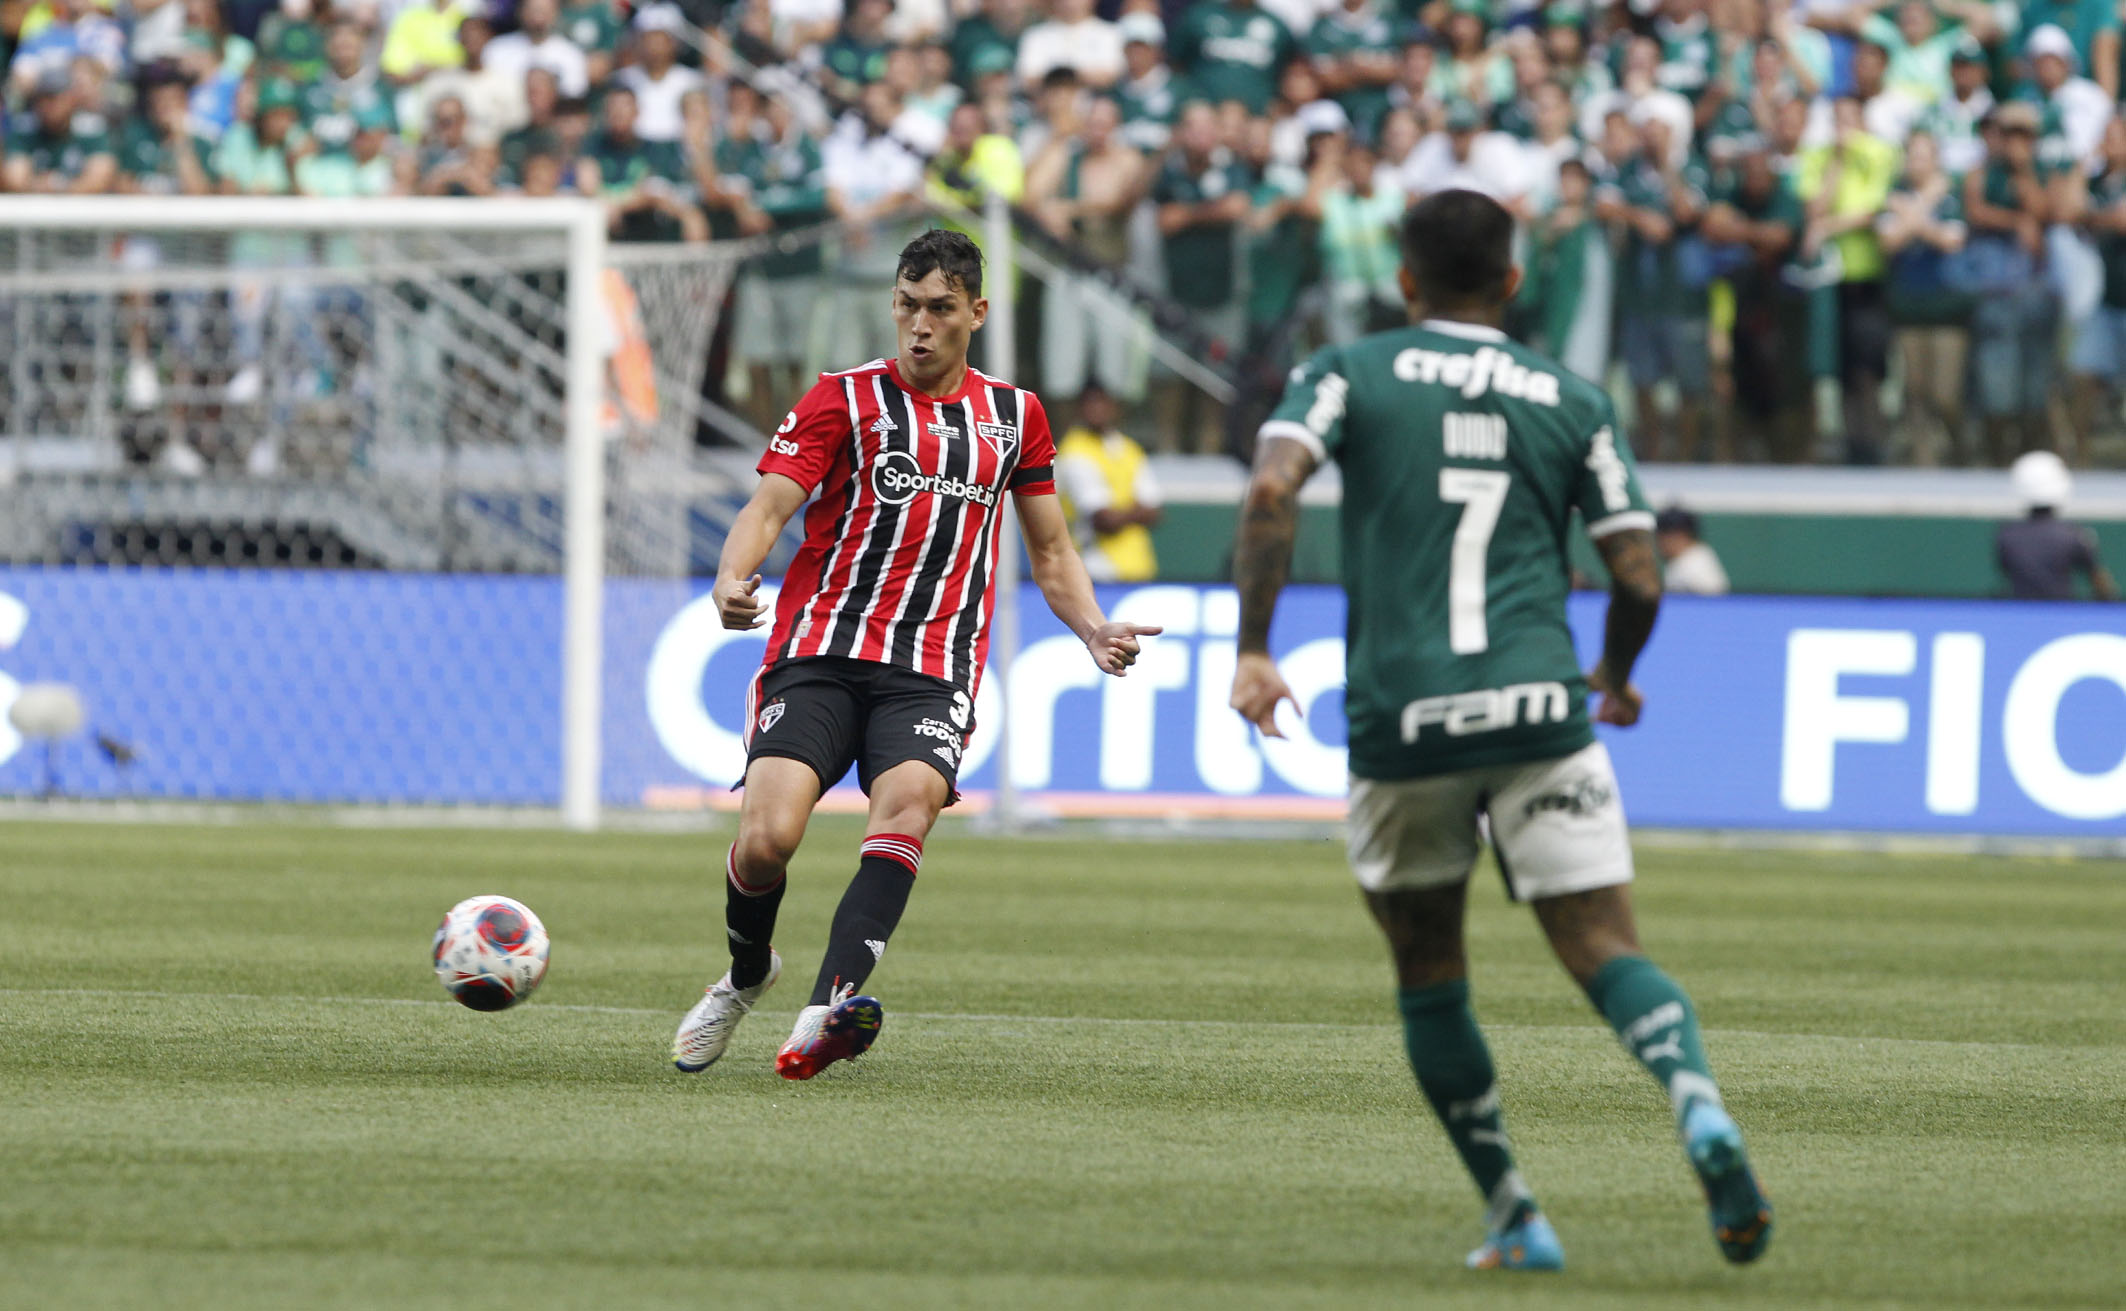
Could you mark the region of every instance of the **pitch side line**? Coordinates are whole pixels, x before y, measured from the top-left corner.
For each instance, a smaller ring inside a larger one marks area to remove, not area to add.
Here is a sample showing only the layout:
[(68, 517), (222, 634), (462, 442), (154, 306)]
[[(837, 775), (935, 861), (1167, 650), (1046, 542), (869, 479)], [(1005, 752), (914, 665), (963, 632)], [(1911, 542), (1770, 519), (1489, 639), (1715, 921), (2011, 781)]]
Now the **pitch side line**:
[[(1302, 1021), (1271, 1021), (893, 1011), (894, 1018), (932, 1022), (1138, 1027), (1239, 1028), (1255, 1031), (1378, 1032), (1396, 1029), (1393, 1023), (1370, 1024)], [(0, 997), (23, 996), (134, 998), (186, 1001), (234, 1001), (302, 1005), (317, 1004), (461, 1009), (456, 1002), (440, 999), (214, 993), (126, 989), (0, 988)], [(2054, 1053), (2065, 1051), (2120, 1052), (2120, 1047), (2082, 1044), (2052, 1045), (2002, 1041), (1929, 1039), (1878, 1035), (1842, 1035), (1710, 1027), (1705, 1032), (1749, 1039), (1893, 1044), (1958, 1049), (2019, 1050)], [(658, 1009), (541, 1002), (535, 1010), (595, 1014), (669, 1017), (678, 1013), (678, 1007)], [(1486, 1023), (1487, 1031), (1507, 1033), (1600, 1033), (1600, 1025), (1592, 1019), (1585, 1025)], [(796, 1012), (759, 1011), (760, 1015), (792, 1018)]]

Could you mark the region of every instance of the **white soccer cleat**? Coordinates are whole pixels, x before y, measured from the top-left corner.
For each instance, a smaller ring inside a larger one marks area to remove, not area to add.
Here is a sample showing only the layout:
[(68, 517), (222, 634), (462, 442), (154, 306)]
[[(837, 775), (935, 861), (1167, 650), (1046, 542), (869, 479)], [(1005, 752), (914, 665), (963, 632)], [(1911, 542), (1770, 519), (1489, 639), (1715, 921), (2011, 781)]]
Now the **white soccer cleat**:
[(771, 948), (768, 974), (758, 985), (743, 989), (734, 988), (728, 971), (707, 989), (703, 998), (685, 1015), (672, 1042), (673, 1065), (682, 1072), (698, 1072), (715, 1063), (724, 1053), (739, 1022), (778, 979), (781, 971), (781, 959)]
[(833, 994), (829, 1005), (809, 1005), (800, 1012), (791, 1036), (776, 1057), (776, 1070), (784, 1079), (808, 1080), (833, 1063), (862, 1055), (873, 1044), (882, 1026), (883, 1010), (877, 999), (867, 996), (852, 996), (853, 986), (845, 985)]

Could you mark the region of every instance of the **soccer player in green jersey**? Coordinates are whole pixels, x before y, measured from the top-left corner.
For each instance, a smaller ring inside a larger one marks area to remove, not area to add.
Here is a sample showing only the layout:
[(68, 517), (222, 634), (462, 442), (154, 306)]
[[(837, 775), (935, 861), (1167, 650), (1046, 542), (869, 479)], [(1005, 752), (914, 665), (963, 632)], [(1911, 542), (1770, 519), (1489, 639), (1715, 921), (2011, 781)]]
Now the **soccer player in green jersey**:
[[(1556, 954), (1630, 1051), (1667, 1090), (1687, 1156), (1703, 1183), (1719, 1248), (1734, 1263), (1756, 1259), (1770, 1238), (1771, 1214), (1711, 1075), (1689, 997), (1640, 952), (1629, 895), (1634, 864), (1610, 758), (1589, 727), (1588, 694), (1600, 697), (1593, 719), (1624, 728), (1636, 723), (1644, 700), (1629, 675), (1652, 629), (1662, 590), (1649, 511), (1607, 395), (1547, 358), (1511, 342), (1498, 326), (1522, 279), (1510, 256), (1514, 219), (1492, 199), (1454, 189), (1424, 198), (1402, 220), (1402, 282), (1413, 325), (1325, 349), (1295, 371), (1281, 403), (1264, 426), (1235, 551), (1241, 619), (1232, 706), (1267, 735), (1281, 736), (1273, 715), (1292, 695), (1268, 652), (1272, 615), (1293, 554), (1299, 487), (1328, 458), (1342, 466), (1343, 581), (1348, 596), (1349, 860), (1394, 955), (1408, 1056), (1419, 1084), (1485, 1199), (1487, 1234), (1468, 1264), (1489, 1268), (1560, 1269), (1563, 1251), (1518, 1171), (1504, 1128), (1492, 1059), (1470, 1009), (1463, 932), (1465, 890), (1486, 826), (1512, 897), (1530, 902)], [(1567, 624), (1567, 532), (1580, 515), (1613, 576), (1602, 658), (1583, 678)]]

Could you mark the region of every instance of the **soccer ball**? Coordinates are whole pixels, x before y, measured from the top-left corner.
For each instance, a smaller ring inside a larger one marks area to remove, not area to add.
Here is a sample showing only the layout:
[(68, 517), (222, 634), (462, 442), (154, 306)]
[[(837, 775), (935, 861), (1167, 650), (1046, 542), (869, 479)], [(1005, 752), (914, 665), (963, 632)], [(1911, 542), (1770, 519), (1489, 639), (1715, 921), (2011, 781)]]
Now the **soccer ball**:
[(450, 909), (434, 935), (433, 964), (441, 985), (459, 1002), (472, 1009), (485, 1012), (504, 1010), (528, 998), (546, 974), (550, 947), (547, 932), (538, 917), (525, 905), (503, 895), (482, 895), (465, 900)]

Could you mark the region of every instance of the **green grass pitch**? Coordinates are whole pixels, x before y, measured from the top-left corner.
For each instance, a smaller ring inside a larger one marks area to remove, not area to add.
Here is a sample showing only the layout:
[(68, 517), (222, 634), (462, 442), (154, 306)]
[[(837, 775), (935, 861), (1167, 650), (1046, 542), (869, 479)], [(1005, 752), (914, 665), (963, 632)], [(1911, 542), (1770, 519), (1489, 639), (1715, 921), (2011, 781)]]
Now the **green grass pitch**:
[[(1642, 853), (1640, 919), (1650, 951), (1695, 994), (1718, 1072), (1780, 1213), (1776, 1242), (1758, 1267), (1720, 1262), (1659, 1095), (1550, 961), (1530, 920), (1485, 875), (1471, 901), (1474, 983), (1524, 1170), (1564, 1239), (1570, 1268), (1560, 1277), (1464, 1272), (1458, 1259), (1478, 1237), (1478, 1201), (1402, 1065), (1386, 960), (1332, 843), (990, 841), (949, 826), (933, 841), (910, 913), (872, 986), (889, 1011), (874, 1053), (806, 1085), (781, 1082), (769, 1064), (806, 989), (858, 830), (823, 819), (797, 863), (779, 937), (791, 970), (716, 1069), (683, 1077), (664, 1055), (676, 1019), (721, 964), (720, 837), (679, 835), (10, 824), (0, 867), (0, 1307), (1142, 1307), (2118, 1307), (2126, 1200), (2126, 996), (2120, 964), (2126, 871), (2119, 863), (1664, 849)], [(517, 895), (543, 915), (556, 945), (545, 988), (519, 1011), (483, 1016), (447, 1003), (428, 969), (429, 933), (448, 904), (484, 891)]]

